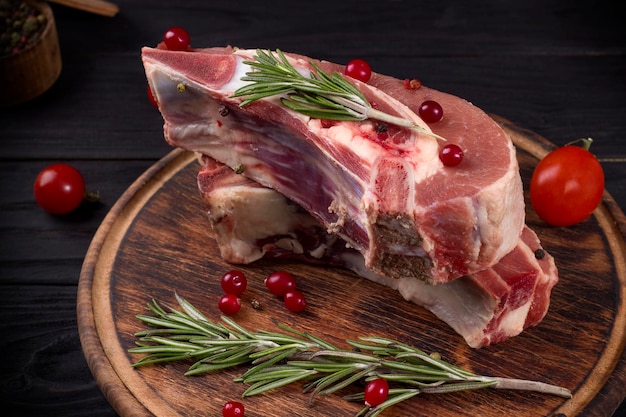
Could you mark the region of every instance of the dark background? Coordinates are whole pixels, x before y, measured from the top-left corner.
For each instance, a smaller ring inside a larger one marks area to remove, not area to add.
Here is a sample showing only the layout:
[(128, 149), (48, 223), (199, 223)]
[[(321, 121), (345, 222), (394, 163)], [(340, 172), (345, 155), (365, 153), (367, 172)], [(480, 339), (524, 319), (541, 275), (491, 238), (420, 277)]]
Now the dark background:
[[(155, 45), (169, 26), (184, 26), (191, 34), (193, 47), (232, 45), (250, 48), (277, 48), (343, 64), (356, 57), (366, 59), (376, 71), (402, 78), (418, 78), (427, 85), (465, 98), (487, 111), (502, 116), (561, 145), (581, 137), (594, 137), (593, 148), (605, 171), (607, 189), (623, 210), (626, 206), (626, 25), (617, 1), (526, 0), (522, 1), (306, 1), (134, 1), (119, 1), (120, 13), (112, 19), (53, 4), (63, 60), (63, 72), (54, 86), (41, 97), (15, 109), (0, 109), (0, 403), (22, 416), (116, 416), (89, 371), (80, 347), (76, 317), (76, 290), (83, 258), (98, 226), (114, 202), (141, 173), (172, 149), (163, 140), (161, 117), (148, 101), (140, 51), (143, 45)], [(32, 183), (39, 170), (53, 162), (69, 162), (82, 172), (90, 189), (101, 192), (101, 203), (66, 216), (54, 217), (40, 210), (32, 197)], [(624, 406), (615, 415), (626, 415)]]

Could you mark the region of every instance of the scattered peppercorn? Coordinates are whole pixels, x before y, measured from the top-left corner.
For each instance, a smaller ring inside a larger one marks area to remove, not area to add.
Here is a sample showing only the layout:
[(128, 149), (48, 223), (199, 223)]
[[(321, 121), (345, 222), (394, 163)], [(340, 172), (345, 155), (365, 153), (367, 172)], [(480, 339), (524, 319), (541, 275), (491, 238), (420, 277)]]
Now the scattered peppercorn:
[(375, 132), (376, 130), (378, 140), (383, 141), (387, 140), (389, 136), (388, 132), (388, 128), (387, 124), (383, 123), (376, 123), (375, 128)]
[(404, 80), (404, 85), (406, 89), (415, 90), (419, 89), (422, 85), (421, 81), (417, 79), (408, 79), (408, 78)]
[(240, 163), (235, 166), (234, 171), (237, 174), (243, 174), (244, 170), (244, 165), (241, 163)]
[(177, 88), (178, 92), (182, 93), (185, 92), (186, 88), (185, 84), (183, 83), (179, 83), (178, 85), (177, 83)]
[(543, 259), (545, 256), (545, 251), (541, 248), (540, 248), (536, 250), (535, 249), (534, 254), (535, 258), (539, 260)]
[(260, 310), (261, 309), (261, 305), (260, 301), (255, 298), (251, 300), (251, 304), (252, 308), (256, 310)]
[(224, 105), (221, 105), (219, 109), (219, 113), (222, 117), (226, 117), (230, 112), (229, 108)]
[(0, 0), (0, 57), (8, 56), (16, 54), (28, 48), (36, 43), (39, 39), (47, 23), (46, 17), (37, 9), (23, 1), (7, 0)]
[(388, 131), (388, 127), (387, 124), (383, 123), (376, 123), (376, 124), (375, 128), (378, 133), (386, 132)]

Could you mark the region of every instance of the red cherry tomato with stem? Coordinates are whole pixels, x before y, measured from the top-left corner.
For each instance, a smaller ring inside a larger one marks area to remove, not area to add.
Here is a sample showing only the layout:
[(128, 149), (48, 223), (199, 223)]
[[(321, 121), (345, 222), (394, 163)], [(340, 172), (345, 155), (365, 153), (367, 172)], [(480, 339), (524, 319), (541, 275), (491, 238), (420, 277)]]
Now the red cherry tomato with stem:
[(531, 178), (530, 189), (530, 195), (532, 206), (540, 218), (547, 223), (554, 226), (570, 226), (581, 222), (587, 218), (598, 205), (602, 198), (604, 187), (604, 172), (597, 158), (588, 150), (592, 139), (581, 139), (583, 147), (571, 144), (555, 149), (543, 158), (536, 167)]
[(36, 178), (34, 184), (34, 196), (37, 203), (45, 210), (50, 213), (58, 215), (70, 213), (76, 209), (82, 202), (86, 192), (84, 179), (80, 172), (73, 167), (67, 164), (60, 163), (48, 166), (41, 171)]
[(365, 61), (361, 59), (354, 59), (347, 64), (344, 71), (345, 75), (346, 75), (363, 82), (368, 82), (371, 77), (372, 73), (370, 65)]

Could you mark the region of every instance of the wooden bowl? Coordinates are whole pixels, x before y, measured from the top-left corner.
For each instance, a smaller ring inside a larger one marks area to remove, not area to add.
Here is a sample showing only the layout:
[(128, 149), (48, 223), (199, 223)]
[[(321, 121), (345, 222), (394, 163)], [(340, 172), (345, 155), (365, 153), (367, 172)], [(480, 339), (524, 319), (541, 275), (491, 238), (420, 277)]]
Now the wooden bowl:
[(51, 87), (59, 77), (62, 66), (60, 50), (56, 27), (52, 11), (47, 3), (35, 0), (25, 0), (29, 4), (46, 17), (46, 25), (36, 42), (19, 52), (9, 55), (0, 58), (0, 107), (11, 107), (24, 103), (40, 95)]

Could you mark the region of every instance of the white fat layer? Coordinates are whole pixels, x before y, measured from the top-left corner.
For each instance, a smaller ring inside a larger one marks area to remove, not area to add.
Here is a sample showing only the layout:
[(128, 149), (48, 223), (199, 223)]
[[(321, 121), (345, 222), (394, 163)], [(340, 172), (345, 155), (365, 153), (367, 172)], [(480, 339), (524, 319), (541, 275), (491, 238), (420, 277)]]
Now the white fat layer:
[(217, 216), (227, 216), (237, 220), (236, 226), (237, 236), (243, 240), (253, 241), (271, 236), (289, 234), (294, 228), (308, 219), (308, 223), (314, 223), (313, 219), (300, 213), (296, 213), (296, 206), (287, 204), (285, 198), (278, 193), (270, 189), (259, 187), (249, 188), (229, 188), (220, 190), (211, 194), (211, 212)]
[(240, 79), (245, 76), (247, 72), (253, 71), (249, 65), (243, 62), (249, 58), (247, 58), (237, 55), (235, 56), (237, 63), (235, 68), (235, 72), (233, 76), (229, 82), (224, 85), (219, 89), (229, 96), (233, 94), (236, 90), (250, 83), (251, 82), (243, 81)]
[[(270, 189), (258, 187), (220, 187), (210, 194), (209, 218), (216, 233), (222, 254), (228, 261), (235, 262), (250, 263), (263, 257), (265, 250), (257, 245), (259, 239), (280, 235), (289, 236), (296, 225), (300, 225), (315, 222), (311, 217), (296, 213), (296, 207), (288, 204), (283, 196)], [(277, 246), (297, 254), (303, 253), (302, 246), (295, 236), (284, 238), (276, 242)], [(222, 222), (224, 218), (232, 221)]]
[(508, 311), (501, 316), (503, 317), (499, 325), (499, 329), (505, 330), (508, 336), (513, 336), (517, 335), (523, 331), (525, 322), (529, 311), (532, 304), (532, 297), (530, 297), (527, 303), (512, 311)]
[[(497, 182), (480, 194), (480, 199), (475, 202), (478, 230), (477, 242), (495, 252), (494, 259), (500, 259), (508, 253), (517, 243), (525, 224), (525, 210), (507, 211), (506, 208), (515, 207), (523, 194), (522, 183), (510, 178), (519, 175), (518, 170), (511, 170)], [(515, 149), (511, 147), (511, 158), (515, 159)], [(498, 246), (491, 248), (491, 242), (498, 242)], [(484, 246), (481, 250), (485, 250)]]
[(429, 285), (414, 278), (400, 278), (397, 289), (404, 298), (426, 308), (451, 327), (467, 341), (468, 345), (475, 347), (479, 345), (484, 336), (483, 331), (494, 315), (495, 300), (468, 283), (464, 278), (438, 285)]

